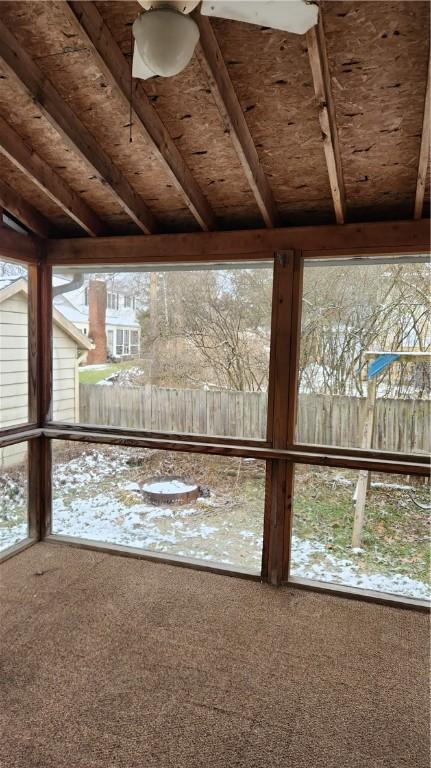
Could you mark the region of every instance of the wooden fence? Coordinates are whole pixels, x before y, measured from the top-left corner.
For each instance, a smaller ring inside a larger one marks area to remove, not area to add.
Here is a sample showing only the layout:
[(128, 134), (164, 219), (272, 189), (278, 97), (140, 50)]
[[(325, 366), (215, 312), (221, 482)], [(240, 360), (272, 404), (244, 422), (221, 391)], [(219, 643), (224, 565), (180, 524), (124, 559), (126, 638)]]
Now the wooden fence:
[[(80, 423), (109, 425), (149, 430), (266, 439), (267, 393), (212, 391), (161, 388), (152, 386), (132, 387), (80, 384)], [(306, 394), (299, 397), (297, 442), (354, 447), (360, 447), (363, 420), (365, 415), (365, 398)], [(373, 448), (406, 452), (429, 452), (431, 445), (430, 433), (431, 401), (381, 399), (377, 401)]]

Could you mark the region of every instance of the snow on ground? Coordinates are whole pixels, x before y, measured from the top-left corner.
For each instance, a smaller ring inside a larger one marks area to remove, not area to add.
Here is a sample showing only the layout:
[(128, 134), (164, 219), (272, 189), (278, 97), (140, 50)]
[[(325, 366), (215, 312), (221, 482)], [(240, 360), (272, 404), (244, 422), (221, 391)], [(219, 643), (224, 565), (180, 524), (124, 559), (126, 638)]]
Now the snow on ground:
[[(56, 462), (53, 479), (53, 529), (55, 533), (104, 542), (108, 542), (245, 567), (258, 571), (261, 558), (262, 536), (262, 519), (248, 519), (247, 509), (241, 508), (241, 520), (235, 513), (235, 502), (226, 508), (226, 498), (216, 493), (186, 505), (154, 505), (145, 502), (138, 483), (134, 480), (137, 470), (133, 457), (126, 451), (105, 452), (94, 449), (68, 461)], [(429, 600), (429, 588), (424, 582), (396, 573), (390, 574), (380, 572), (376, 569), (365, 571), (360, 551), (350, 551), (349, 557), (341, 557), (329, 552), (318, 540), (301, 539), (294, 535), (292, 547), (292, 575), (304, 578)], [(22, 519), (26, 495), (14, 479), (5, 474), (0, 479), (0, 551), (26, 537), (27, 531)], [(166, 487), (179, 482), (173, 478), (168, 484), (164, 478), (162, 482), (152, 481), (152, 485), (161, 486), (163, 492), (167, 492)]]
[(102, 363), (104, 364), (84, 365), (86, 366), (80, 365), (79, 367), (79, 371), (89, 371), (100, 370), (104, 370), (111, 367), (111, 363)]
[(195, 489), (197, 485), (191, 485), (176, 479), (171, 480), (155, 481), (144, 484), (142, 488), (144, 492), (152, 493), (167, 494), (186, 493)]
[(144, 383), (145, 371), (140, 367), (135, 366), (130, 368), (123, 369), (116, 371), (104, 379), (98, 382), (98, 385), (136, 386), (140, 386)]
[[(430, 589), (425, 583), (410, 578), (402, 574), (388, 575), (376, 572), (368, 574), (359, 568), (359, 564), (348, 558), (339, 558), (327, 552), (324, 545), (316, 541), (297, 539), (299, 538), (293, 535), (292, 549), (291, 572), (292, 576), (360, 588), (367, 590), (373, 590), (428, 600), (430, 599)], [(361, 551), (358, 547), (355, 554), (360, 555)]]

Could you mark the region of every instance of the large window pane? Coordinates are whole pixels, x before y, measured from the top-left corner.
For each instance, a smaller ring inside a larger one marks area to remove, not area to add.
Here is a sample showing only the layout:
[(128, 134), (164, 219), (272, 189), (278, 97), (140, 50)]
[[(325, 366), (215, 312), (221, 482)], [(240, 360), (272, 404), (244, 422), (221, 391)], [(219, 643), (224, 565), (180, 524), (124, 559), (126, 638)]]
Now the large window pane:
[(138, 270), (96, 272), (56, 269), (53, 280), (54, 308), (53, 355), (54, 359), (54, 418), (66, 421), (160, 431), (265, 439), (266, 431), (273, 261), (245, 267), (167, 267), (162, 271)]
[(0, 449), (0, 552), (28, 537), (28, 449), (27, 443), (20, 443)]
[(326, 266), (324, 261), (306, 262), (304, 271), (297, 430), (297, 442), (345, 447), (362, 447), (409, 453), (430, 452), (430, 378), (431, 322), (429, 288), (431, 272), (429, 264), (418, 262), (401, 263), (389, 258), (386, 263), (356, 264), (344, 259)]
[(291, 558), (291, 576), (422, 599), (430, 599), (430, 548), (429, 525), (430, 495), (427, 479), (385, 474), (375, 474), (362, 478), (369, 487), (366, 492), (364, 521), (358, 546), (352, 546), (352, 540), (359, 473), (351, 470), (297, 465), (295, 478), (293, 540)]
[(0, 427), (7, 427), (28, 422), (28, 290), (27, 269), (23, 266), (0, 260)]
[[(265, 461), (193, 454), (74, 443), (66, 441), (53, 441), (53, 533), (118, 544), (236, 566), (259, 572), (261, 567), (265, 482)], [(173, 499), (169, 494), (183, 494)]]

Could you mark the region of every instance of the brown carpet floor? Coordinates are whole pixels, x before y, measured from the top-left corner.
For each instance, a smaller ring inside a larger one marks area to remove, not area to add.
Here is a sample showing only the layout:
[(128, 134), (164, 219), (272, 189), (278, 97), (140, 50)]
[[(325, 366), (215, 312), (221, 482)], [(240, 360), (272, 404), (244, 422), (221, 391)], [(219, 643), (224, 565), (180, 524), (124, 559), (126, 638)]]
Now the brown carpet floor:
[(0, 765), (5, 768), (268, 768), (428, 768), (428, 617), (423, 614), (290, 589), (275, 589), (258, 583), (56, 545), (38, 544), (0, 566), (1, 600)]

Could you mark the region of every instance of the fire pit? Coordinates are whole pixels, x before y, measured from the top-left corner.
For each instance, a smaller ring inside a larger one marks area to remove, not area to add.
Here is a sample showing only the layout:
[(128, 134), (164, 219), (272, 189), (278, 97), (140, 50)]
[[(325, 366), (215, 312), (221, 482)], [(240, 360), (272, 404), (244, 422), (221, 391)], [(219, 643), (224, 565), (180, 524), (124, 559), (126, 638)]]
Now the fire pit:
[(153, 504), (168, 503), (172, 503), (185, 504), (198, 498), (200, 494), (200, 487), (196, 484), (190, 483), (179, 477), (171, 477), (159, 477), (148, 480), (141, 484), (141, 488), (144, 498)]

